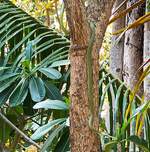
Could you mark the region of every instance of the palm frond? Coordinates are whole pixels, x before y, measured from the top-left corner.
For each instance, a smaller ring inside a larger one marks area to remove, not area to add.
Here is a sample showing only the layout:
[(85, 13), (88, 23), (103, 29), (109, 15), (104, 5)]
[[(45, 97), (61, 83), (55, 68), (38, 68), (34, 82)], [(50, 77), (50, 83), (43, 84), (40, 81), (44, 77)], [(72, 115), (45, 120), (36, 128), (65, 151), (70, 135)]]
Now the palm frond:
[[(1, 78), (0, 83), (0, 92), (4, 100), (0, 101), (1, 107), (8, 99), (11, 106), (15, 106), (23, 103), (26, 99), (28, 95), (28, 92), (30, 92), (31, 96), (34, 101), (40, 101), (46, 97), (45, 82), (44, 84), (45, 79), (60, 79), (62, 75), (59, 71), (55, 68), (50, 67), (51, 64), (57, 61), (63, 60), (68, 58), (68, 52), (70, 45), (70, 41), (63, 35), (59, 33), (54, 29), (50, 29), (43, 25), (28, 14), (16, 6), (8, 0), (4, 0), (0, 2), (0, 54), (1, 68), (3, 69), (0, 73)], [(6, 90), (12, 87), (13, 91), (6, 96)], [(33, 85), (37, 89), (32, 89)], [(23, 84), (26, 82), (27, 86)], [(15, 96), (19, 93), (18, 97)], [(5, 68), (9, 66), (9, 69)]]
[(39, 22), (16, 6), (9, 1), (5, 0), (3, 0), (0, 4), (0, 46), (1, 56), (3, 53), (5, 59), (3, 63), (4, 66), (18, 58), (18, 56), (22, 53), (28, 42), (29, 41), (34, 41), (35, 52), (32, 57), (33, 58), (39, 54), (41, 53), (46, 55), (43, 56), (46, 56), (57, 50), (60, 50), (57, 52), (57, 56), (55, 59), (59, 56), (66, 58), (65, 54), (68, 54), (67, 50), (68, 51), (70, 43), (69, 40), (62, 35), (57, 32), (53, 29), (49, 29), (49, 28), (44, 26)]

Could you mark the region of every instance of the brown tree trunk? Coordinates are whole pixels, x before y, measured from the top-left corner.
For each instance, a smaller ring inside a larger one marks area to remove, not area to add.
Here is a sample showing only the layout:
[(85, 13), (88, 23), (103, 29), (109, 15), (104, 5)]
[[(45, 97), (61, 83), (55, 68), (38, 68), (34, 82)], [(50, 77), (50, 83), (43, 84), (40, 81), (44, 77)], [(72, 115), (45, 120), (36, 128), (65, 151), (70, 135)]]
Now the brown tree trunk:
[[(150, 22), (146, 22), (148, 23), (145, 23), (144, 28), (144, 62), (147, 62), (150, 58)], [(144, 85), (145, 99), (148, 100), (150, 100), (150, 75), (149, 75), (145, 78)], [(146, 12), (150, 12), (150, 2), (147, 0), (146, 8)], [(148, 66), (150, 66), (150, 63), (148, 63), (145, 68)]]
[[(124, 35), (117, 44), (115, 43), (119, 36), (120, 35), (113, 35), (112, 38), (111, 42), (112, 42), (111, 46), (110, 55), (110, 70), (112, 74), (121, 80), (123, 79), (123, 62), (124, 46)], [(114, 22), (112, 28), (112, 33), (117, 31), (117, 30), (121, 29), (125, 27), (125, 17), (123, 17), (119, 19)], [(115, 11), (118, 7), (124, 0), (118, 0), (115, 2), (114, 9)], [(124, 10), (126, 7), (125, 3), (121, 8), (120, 11)]]
[[(140, 27), (134, 28), (132, 29), (127, 31), (125, 35), (124, 53), (124, 73), (125, 71), (124, 79), (128, 86), (132, 89), (133, 89), (138, 81), (141, 74), (139, 71), (137, 74), (137, 71), (142, 64), (143, 62), (143, 35), (144, 31), (143, 30), (143, 26), (138, 26)], [(140, 6), (132, 10), (127, 16), (126, 20), (126, 24), (128, 25), (132, 23), (137, 19), (143, 15), (144, 13), (144, 6)], [(130, 6), (139, 0), (132, 0), (126, 4), (129, 6)], [(142, 95), (143, 93), (143, 89), (141, 88), (139, 92), (139, 95)]]
[(71, 152), (100, 152), (100, 141), (98, 136), (95, 132), (90, 129), (89, 124), (89, 118), (90, 112), (89, 107), (88, 94), (87, 59), (87, 51), (88, 43), (90, 39), (91, 31), (89, 24), (90, 21), (95, 22), (96, 29), (96, 33), (94, 45), (92, 51), (92, 56), (93, 78), (93, 101), (92, 106), (93, 104), (94, 109), (93, 113), (94, 119), (93, 125), (94, 129), (98, 131), (99, 127), (98, 109), (99, 105), (98, 85), (99, 75), (99, 51), (102, 44), (103, 39), (105, 32), (111, 13), (111, 9), (113, 4), (113, 0), (102, 0), (100, 1), (94, 0), (89, 3), (87, 8), (82, 0), (64, 0), (66, 9), (67, 17), (68, 22), (70, 30), (71, 38), (70, 59), (71, 63), (71, 83), (70, 94), (71, 98), (70, 121), (70, 130)]

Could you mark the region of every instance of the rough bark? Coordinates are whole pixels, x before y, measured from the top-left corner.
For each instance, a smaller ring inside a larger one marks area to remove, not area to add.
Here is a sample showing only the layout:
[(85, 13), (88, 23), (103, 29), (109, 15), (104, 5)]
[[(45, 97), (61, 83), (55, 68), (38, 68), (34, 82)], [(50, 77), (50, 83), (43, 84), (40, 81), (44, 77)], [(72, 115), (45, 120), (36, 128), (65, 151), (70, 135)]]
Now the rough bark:
[[(137, 71), (142, 64), (143, 62), (143, 35), (144, 31), (143, 30), (143, 26), (138, 26), (140, 27), (134, 28), (126, 32), (125, 36), (124, 53), (124, 71), (125, 75), (124, 76), (124, 80), (131, 89), (133, 89), (138, 81), (141, 74), (139, 71), (137, 74)], [(127, 16), (126, 20), (126, 24), (128, 25), (132, 23), (137, 19), (143, 15), (144, 13), (144, 6), (140, 6), (132, 10)], [(130, 6), (139, 0), (132, 0), (128, 2), (127, 5)], [(143, 89), (141, 88), (140, 87), (139, 95), (142, 95), (143, 93)]]
[(103, 39), (105, 32), (111, 13), (111, 9), (113, 4), (113, 0), (100, 0), (102, 1), (93, 0), (86, 8), (83, 0), (64, 0), (66, 9), (68, 24), (70, 29), (71, 41), (70, 55), (71, 67), (71, 82), (70, 95), (71, 99), (70, 118), (70, 130), (71, 152), (100, 152), (100, 143), (98, 135), (93, 131), (90, 128), (88, 124), (89, 120), (89, 107), (88, 96), (87, 73), (87, 58), (86, 58), (88, 43), (90, 38), (91, 30), (89, 25), (89, 21), (94, 21), (96, 26), (96, 32), (95, 41), (92, 52), (93, 74), (93, 103), (94, 109), (93, 113), (94, 119), (93, 125), (94, 129), (98, 131), (99, 125), (98, 111), (99, 101), (98, 89), (99, 71), (99, 51), (102, 44)]
[[(147, 62), (150, 58), (150, 22), (146, 22), (148, 23), (145, 23), (144, 28), (144, 62)], [(149, 75), (145, 78), (144, 85), (145, 99), (148, 100), (150, 100), (150, 75)], [(146, 7), (146, 12), (150, 12), (150, 2), (147, 0)], [(149, 64), (147, 64), (145, 68), (148, 66), (150, 66), (150, 62)]]
[[(112, 38), (111, 42), (112, 42), (111, 46), (110, 55), (110, 70), (112, 74), (121, 80), (123, 79), (123, 62), (124, 46), (124, 35), (117, 44), (115, 43), (119, 36), (120, 35), (113, 35)], [(112, 26), (112, 33), (117, 31), (118, 30), (123, 28), (124, 26), (125, 28), (125, 17), (123, 17), (119, 19), (114, 22)], [(117, 0), (114, 5), (114, 10), (118, 9), (116, 8), (125, 0)], [(120, 11), (124, 10), (126, 7), (125, 3), (121, 8)]]

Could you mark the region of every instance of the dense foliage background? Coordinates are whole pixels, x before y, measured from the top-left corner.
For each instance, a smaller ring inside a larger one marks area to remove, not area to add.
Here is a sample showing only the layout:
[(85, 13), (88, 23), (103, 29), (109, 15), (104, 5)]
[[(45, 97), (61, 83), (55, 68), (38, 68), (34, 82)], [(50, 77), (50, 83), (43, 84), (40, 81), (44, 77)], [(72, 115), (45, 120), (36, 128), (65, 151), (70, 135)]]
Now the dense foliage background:
[[(56, 0), (44, 1), (37, 0), (33, 1), (25, 0), (12, 0), (12, 2), (5, 0), (0, 2), (0, 66), (0, 151), (29, 151), (31, 150), (43, 152), (47, 151), (62, 152), (70, 151), (69, 130), (69, 119), (70, 99), (69, 95), (70, 79), (70, 69), (69, 52), (70, 42), (69, 30), (66, 19), (63, 1)], [(106, 33), (100, 55), (99, 90), (99, 94), (100, 103), (99, 107), (100, 125), (99, 130), (101, 137), (102, 148), (106, 152), (110, 150), (118, 151), (118, 144), (122, 152), (127, 150), (138, 151), (136, 150), (149, 152), (150, 146), (150, 117), (149, 112), (150, 100), (145, 100), (144, 95), (140, 96), (138, 92), (145, 78), (149, 75), (150, 71), (149, 60), (139, 67), (139, 72), (144, 66), (145, 68), (134, 88), (130, 89), (124, 82), (113, 75), (109, 69), (110, 64), (109, 59), (110, 56), (109, 51), (111, 47), (111, 32), (112, 26), (110, 25)], [(123, 30), (127, 30), (131, 27), (129, 27)]]

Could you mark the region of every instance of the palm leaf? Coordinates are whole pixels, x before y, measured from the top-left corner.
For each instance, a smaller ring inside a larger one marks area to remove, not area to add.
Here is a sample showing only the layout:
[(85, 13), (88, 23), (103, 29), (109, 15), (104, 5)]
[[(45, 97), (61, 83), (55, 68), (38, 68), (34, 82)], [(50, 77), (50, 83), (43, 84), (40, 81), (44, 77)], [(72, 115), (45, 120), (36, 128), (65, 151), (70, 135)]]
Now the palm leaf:
[[(7, 102), (3, 100), (11, 99), (10, 102), (13, 106), (20, 104), (24, 101), (28, 93), (28, 89), (24, 89), (24, 86), (12, 86), (16, 89), (12, 92), (7, 93), (8, 98), (6, 98), (6, 89), (10, 87), (15, 84), (16, 85), (16, 80), (22, 82), (23, 79), (29, 81), (28, 86), (31, 96), (34, 101), (40, 101), (45, 98), (46, 92), (46, 87), (43, 82), (44, 76), (42, 75), (46, 75), (48, 80), (49, 76), (52, 79), (58, 79), (61, 77), (61, 73), (55, 69), (53, 69), (49, 66), (54, 62), (56, 62), (60, 60), (64, 60), (68, 59), (68, 53), (70, 42), (67, 38), (53, 29), (50, 29), (39, 22), (21, 9), (16, 6), (8, 0), (1, 0), (0, 3), (0, 50), (5, 55), (1, 57), (3, 62), (0, 68), (0, 93), (3, 95), (1, 104)], [(3, 72), (8, 69), (9, 68), (10, 73)], [(20, 96), (16, 97), (17, 91)]]
[[(43, 52), (48, 52), (48, 54), (54, 53), (56, 50), (59, 55), (54, 59), (58, 60), (56, 58), (61, 56), (63, 60), (64, 59), (65, 59), (68, 52), (68, 50), (70, 43), (67, 38), (59, 34), (54, 30), (44, 26), (39, 22), (16, 6), (9, 1), (5, 0), (2, 0), (0, 4), (0, 49), (2, 52), (7, 43), (8, 49), (7, 55), (5, 58), (4, 65), (6, 65), (13, 57), (13, 59), (17, 58), (20, 53), (23, 52), (23, 48), (28, 42), (29, 41), (34, 40), (34, 45), (37, 48), (33, 51), (35, 52), (32, 57), (32, 58)], [(61, 49), (59, 49), (65, 46), (67, 49), (67, 51), (63, 53)], [(16, 38), (19, 36), (19, 39)], [(63, 55), (65, 55), (64, 57), (63, 59)]]

